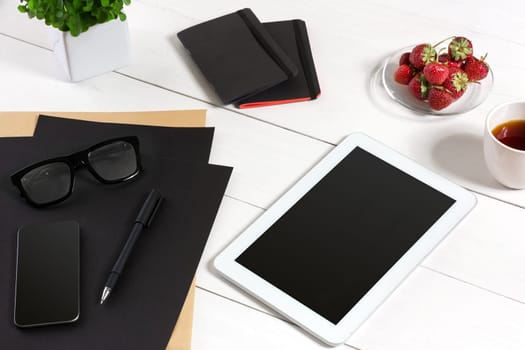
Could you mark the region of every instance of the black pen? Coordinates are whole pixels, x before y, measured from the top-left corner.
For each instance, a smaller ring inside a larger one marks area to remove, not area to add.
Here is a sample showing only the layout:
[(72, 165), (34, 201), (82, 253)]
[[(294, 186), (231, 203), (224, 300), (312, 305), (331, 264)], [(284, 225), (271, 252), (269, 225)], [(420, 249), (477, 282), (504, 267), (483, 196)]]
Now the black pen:
[(100, 304), (103, 304), (110, 294), (122, 272), (128, 258), (139, 236), (144, 228), (150, 226), (151, 223), (161, 203), (162, 199), (160, 192), (158, 190), (152, 189), (145, 201), (135, 220), (133, 228), (116, 262), (113, 267), (105, 285), (100, 302)]

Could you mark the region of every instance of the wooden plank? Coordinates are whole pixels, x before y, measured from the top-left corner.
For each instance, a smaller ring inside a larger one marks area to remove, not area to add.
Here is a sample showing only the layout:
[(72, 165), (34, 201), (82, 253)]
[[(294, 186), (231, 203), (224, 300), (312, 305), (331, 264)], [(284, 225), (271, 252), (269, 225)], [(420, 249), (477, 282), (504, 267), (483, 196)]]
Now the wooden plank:
[(525, 348), (525, 338), (523, 334), (523, 324), (525, 324), (525, 305), (487, 292), (425, 269), (420, 268), (408, 278), (358, 331), (347, 343), (364, 350), (405, 350), (410, 349), (441, 350), (445, 349), (462, 350), (466, 349), (487, 350), (501, 349), (510, 350), (520, 350)]
[(0, 18), (2, 19), (0, 22), (0, 34), (5, 34), (10, 35), (46, 48), (51, 49), (50, 40), (48, 33), (48, 29), (44, 22), (28, 18), (27, 14), (22, 14), (16, 9), (20, 2), (16, 0), (4, 0), (0, 2)]
[(197, 286), (226, 297), (248, 306), (268, 313), (275, 314), (274, 312), (251, 296), (229, 283), (219, 275), (214, 269), (212, 265), (212, 261), (218, 253), (224, 249), (230, 242), (256, 218), (263, 212), (263, 210), (235, 199), (224, 197), (211, 233), (205, 248), (201, 261), (197, 270)]
[[(237, 350), (300, 349), (304, 350), (315, 349), (325, 349), (329, 348), (315, 340), (294, 325), (241, 305), (197, 288), (196, 293), (194, 328), (194, 334), (192, 342), (192, 350), (199, 350), (222, 349)], [(350, 349), (346, 346), (342, 345), (331, 349)]]
[(525, 222), (525, 210), (514, 206), (498, 202), (483, 196), (478, 196), (478, 204), (474, 210), (436, 249), (422, 264), (425, 266), (506, 296), (525, 302), (525, 276), (523, 272), (525, 257), (525, 241), (520, 222)]
[[(423, 349), (427, 350), (462, 349), (491, 350), (495, 349), (520, 350), (525, 347), (525, 339), (522, 335), (522, 326), (525, 322), (525, 306), (420, 267), (412, 276), (405, 281), (373, 315), (346, 343), (354, 348), (365, 350), (394, 350)], [(197, 288), (196, 297), (193, 349), (309, 349), (327, 348), (302, 330), (286, 322)]]

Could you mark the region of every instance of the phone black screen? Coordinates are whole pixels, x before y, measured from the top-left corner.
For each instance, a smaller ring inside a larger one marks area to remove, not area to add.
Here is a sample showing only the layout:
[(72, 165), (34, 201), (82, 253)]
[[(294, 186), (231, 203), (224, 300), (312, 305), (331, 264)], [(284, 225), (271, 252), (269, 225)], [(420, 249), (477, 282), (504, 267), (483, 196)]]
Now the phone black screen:
[(454, 204), (454, 200), (357, 146), (347, 156), (236, 259), (237, 262), (336, 325), (366, 293), (423, 234)]
[(17, 268), (15, 294), (15, 312), (14, 319), (16, 326), (25, 327), (72, 322), (78, 318), (79, 314), (79, 245), (80, 235), (78, 222), (70, 221), (25, 226), (19, 229), (18, 236)]

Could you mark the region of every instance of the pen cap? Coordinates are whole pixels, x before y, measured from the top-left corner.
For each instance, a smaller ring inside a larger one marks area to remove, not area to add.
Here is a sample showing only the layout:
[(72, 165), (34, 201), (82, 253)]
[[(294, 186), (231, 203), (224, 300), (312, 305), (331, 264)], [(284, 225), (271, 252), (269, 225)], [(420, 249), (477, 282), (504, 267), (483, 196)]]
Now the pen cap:
[(149, 226), (157, 211), (162, 200), (160, 192), (156, 189), (152, 189), (148, 195), (135, 221), (135, 222), (143, 224), (145, 226)]

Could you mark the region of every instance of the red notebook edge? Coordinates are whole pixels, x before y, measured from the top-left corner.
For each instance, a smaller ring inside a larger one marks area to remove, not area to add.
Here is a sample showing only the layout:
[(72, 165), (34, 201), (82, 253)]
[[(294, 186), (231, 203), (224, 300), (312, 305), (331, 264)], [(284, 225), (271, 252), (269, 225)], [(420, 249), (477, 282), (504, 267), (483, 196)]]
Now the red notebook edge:
[(239, 103), (238, 108), (243, 109), (253, 108), (260, 107), (278, 105), (290, 103), (301, 102), (317, 99), (321, 94), (320, 91), (315, 98), (307, 97), (290, 99), (276, 100), (266, 101), (252, 102), (240, 104)]

